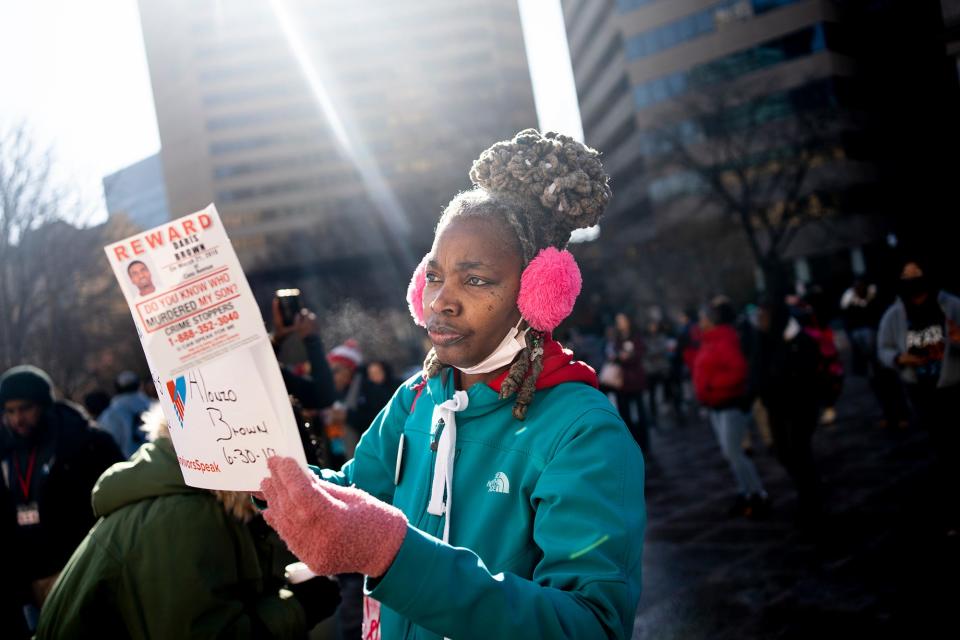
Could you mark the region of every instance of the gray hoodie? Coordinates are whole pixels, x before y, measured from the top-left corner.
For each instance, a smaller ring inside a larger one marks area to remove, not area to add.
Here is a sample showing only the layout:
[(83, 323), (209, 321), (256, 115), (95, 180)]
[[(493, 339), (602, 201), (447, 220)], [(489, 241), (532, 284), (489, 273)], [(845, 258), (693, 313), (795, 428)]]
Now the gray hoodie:
[[(890, 368), (899, 370), (902, 379), (905, 383), (912, 384), (917, 382), (916, 373), (912, 367), (899, 367), (896, 363), (897, 357), (906, 351), (908, 324), (906, 310), (903, 301), (899, 299), (885, 311), (879, 326), (877, 349), (878, 358), (882, 364)], [(960, 345), (953, 344), (949, 338), (945, 327), (944, 333), (946, 346), (939, 380), (937, 386), (941, 388), (960, 384)], [(942, 291), (936, 297), (946, 318), (960, 325), (960, 298)]]

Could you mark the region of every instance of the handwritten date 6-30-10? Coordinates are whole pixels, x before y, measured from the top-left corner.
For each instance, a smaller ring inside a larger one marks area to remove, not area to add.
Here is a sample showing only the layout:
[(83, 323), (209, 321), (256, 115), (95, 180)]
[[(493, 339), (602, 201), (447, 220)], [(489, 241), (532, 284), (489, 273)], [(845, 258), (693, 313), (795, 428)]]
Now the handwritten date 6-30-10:
[(254, 450), (247, 448), (243, 449), (237, 448), (228, 451), (225, 446), (222, 449), (225, 461), (231, 465), (236, 463), (253, 464), (261, 460), (264, 461), (270, 457), (277, 455), (276, 449), (268, 447), (261, 448)]

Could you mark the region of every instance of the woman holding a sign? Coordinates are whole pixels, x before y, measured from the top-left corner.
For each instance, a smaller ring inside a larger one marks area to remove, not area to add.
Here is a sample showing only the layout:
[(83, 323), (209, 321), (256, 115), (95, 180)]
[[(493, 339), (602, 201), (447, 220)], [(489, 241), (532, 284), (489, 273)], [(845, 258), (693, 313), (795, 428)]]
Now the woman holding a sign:
[(552, 339), (551, 332), (570, 312), (582, 285), (578, 266), (565, 247), (573, 230), (596, 224), (611, 194), (596, 152), (565, 136), (527, 130), (484, 151), (469, 173), (476, 187), (455, 197), (440, 218), (432, 248), (415, 272), (407, 295), (412, 314), (434, 343), (422, 372), (402, 385), (360, 441), (354, 459), (341, 470), (308, 475), (292, 459), (273, 458), (262, 490), (268, 502), (265, 518), (312, 571), (319, 574), (366, 573), (365, 637), (402, 638), (630, 638), (640, 591), (642, 544), (645, 524), (643, 456), (614, 408), (598, 390), (595, 372)]

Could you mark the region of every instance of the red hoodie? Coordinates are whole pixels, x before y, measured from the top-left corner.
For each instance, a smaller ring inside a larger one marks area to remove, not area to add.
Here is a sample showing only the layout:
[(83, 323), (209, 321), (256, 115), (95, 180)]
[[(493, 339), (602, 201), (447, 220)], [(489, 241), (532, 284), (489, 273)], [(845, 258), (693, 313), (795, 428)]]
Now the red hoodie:
[(734, 327), (729, 325), (720, 325), (702, 334), (701, 345), (694, 362), (693, 379), (696, 396), (700, 403), (708, 407), (718, 408), (735, 405), (745, 397), (747, 390), (748, 366), (741, 349), (739, 337)]
[[(545, 340), (543, 348), (544, 367), (536, 381), (535, 388), (539, 390), (556, 386), (565, 382), (582, 382), (598, 388), (597, 374), (593, 368), (581, 361), (574, 360), (574, 355), (572, 351), (563, 347), (559, 342), (550, 337)], [(508, 375), (509, 370), (487, 383), (496, 393), (500, 392), (502, 384)]]
[[(582, 361), (576, 361), (572, 351), (563, 347), (551, 337), (544, 341), (544, 366), (535, 384), (537, 390), (553, 387), (565, 382), (582, 382), (595, 388), (599, 387), (597, 375), (594, 369)], [(509, 369), (486, 384), (494, 391), (499, 394), (503, 383), (509, 373)], [(418, 391), (411, 406), (412, 412), (426, 384), (425, 377), (414, 388)]]

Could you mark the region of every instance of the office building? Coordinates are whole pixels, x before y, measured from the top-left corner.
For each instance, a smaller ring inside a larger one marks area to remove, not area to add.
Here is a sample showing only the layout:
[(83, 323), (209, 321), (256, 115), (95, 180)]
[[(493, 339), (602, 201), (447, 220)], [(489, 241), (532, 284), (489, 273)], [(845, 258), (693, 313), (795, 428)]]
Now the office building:
[(134, 225), (141, 229), (148, 229), (161, 224), (169, 219), (170, 215), (162, 166), (159, 154), (154, 154), (103, 178), (103, 186), (108, 215), (125, 214)]
[[(877, 268), (888, 255), (887, 240), (899, 227), (893, 203), (903, 211), (913, 194), (892, 178), (908, 164), (927, 167), (928, 158), (918, 165), (918, 151), (909, 131), (924, 130), (927, 142), (940, 119), (936, 113), (922, 114), (944, 89), (943, 82), (922, 70), (938, 64), (928, 47), (913, 45), (941, 37), (925, 2), (847, 3), (824, 0), (562, 0), (586, 142), (605, 153), (605, 164), (613, 178), (614, 198), (604, 228), (627, 258), (623, 267), (640, 273), (649, 298), (660, 298), (665, 285), (642, 275), (684, 270), (690, 296), (701, 296), (728, 284), (751, 267), (753, 259), (739, 222), (720, 218), (731, 209), (710, 197), (701, 172), (678, 167), (667, 152), (677, 144), (696, 155), (698, 148), (721, 144), (744, 110), (761, 109), (764, 126), (783, 128), (817, 114), (824, 126), (801, 195), (819, 206), (789, 233), (781, 258), (792, 265), (799, 281), (845, 280), (854, 273)], [(803, 143), (763, 149), (761, 140), (756, 167), (776, 175), (776, 154), (803, 148)], [(691, 118), (691, 107), (719, 94), (727, 97), (723, 111)], [(722, 125), (710, 130), (705, 115)], [(759, 233), (761, 244), (771, 239)], [(755, 115), (742, 121), (757, 122)]]
[(493, 142), (537, 123), (516, 0), (425, 0), (414, 3), (376, 0), (366, 2), (235, 0), (139, 0), (162, 147), (162, 157), (171, 209), (176, 216), (216, 202), (250, 280), (266, 284), (283, 281), (313, 290), (313, 301), (360, 295), (380, 303), (392, 296), (428, 247), (441, 208), (458, 191), (469, 186), (467, 175), (472, 159)]

